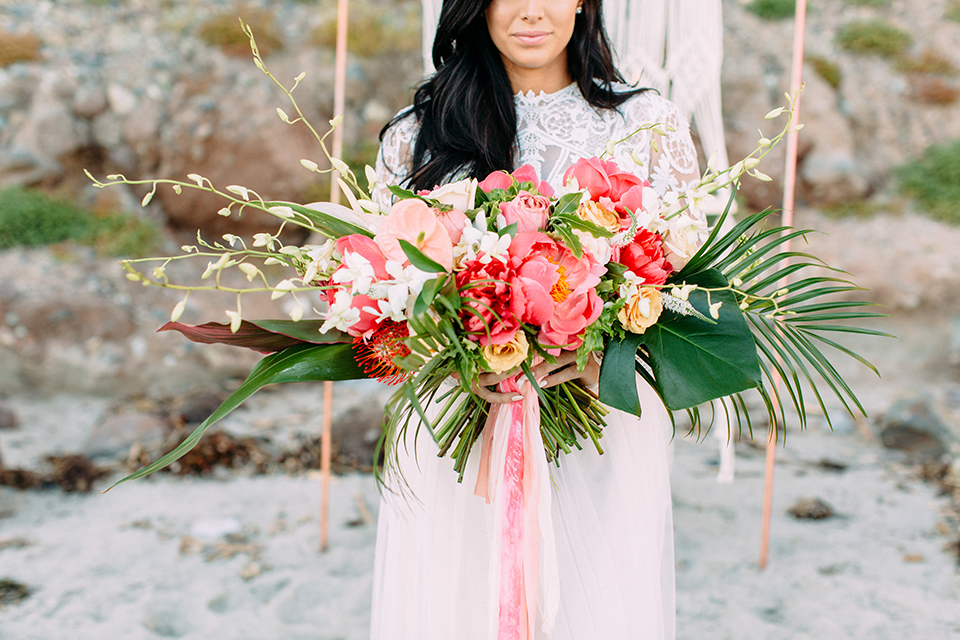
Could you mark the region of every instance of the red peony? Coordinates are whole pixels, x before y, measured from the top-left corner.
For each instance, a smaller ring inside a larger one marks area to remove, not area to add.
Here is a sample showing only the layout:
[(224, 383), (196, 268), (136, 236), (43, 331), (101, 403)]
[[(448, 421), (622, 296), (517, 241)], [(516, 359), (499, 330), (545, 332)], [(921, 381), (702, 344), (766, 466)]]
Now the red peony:
[(641, 229), (634, 238), (632, 243), (620, 249), (619, 262), (624, 265), (637, 276), (643, 278), (644, 283), (658, 285), (664, 283), (672, 271), (672, 267), (665, 257), (660, 236), (645, 229)]
[(512, 309), (511, 282), (516, 274), (503, 262), (494, 258), (484, 265), (479, 258), (465, 264), (465, 269), (457, 273), (456, 280), (462, 299), (461, 320), (469, 337), (483, 345), (494, 344), (504, 344), (513, 338), (520, 325), (520, 320)]

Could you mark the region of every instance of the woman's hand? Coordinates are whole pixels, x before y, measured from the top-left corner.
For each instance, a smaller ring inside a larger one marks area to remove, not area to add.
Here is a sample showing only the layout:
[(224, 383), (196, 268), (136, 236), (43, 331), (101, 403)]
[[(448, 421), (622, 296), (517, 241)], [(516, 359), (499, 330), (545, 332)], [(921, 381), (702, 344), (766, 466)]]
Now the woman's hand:
[[(578, 380), (587, 387), (598, 383), (600, 366), (596, 358), (591, 355), (583, 371), (578, 371), (576, 364), (576, 351), (562, 351), (553, 363), (545, 361), (531, 368), (531, 373), (541, 388), (548, 388), (567, 381)], [(507, 403), (519, 401), (523, 398), (519, 393), (499, 392), (489, 389), (501, 381), (516, 375), (522, 370), (517, 368), (500, 374), (486, 373), (480, 375), (476, 383), (471, 387), (471, 391), (479, 397), (491, 403)]]

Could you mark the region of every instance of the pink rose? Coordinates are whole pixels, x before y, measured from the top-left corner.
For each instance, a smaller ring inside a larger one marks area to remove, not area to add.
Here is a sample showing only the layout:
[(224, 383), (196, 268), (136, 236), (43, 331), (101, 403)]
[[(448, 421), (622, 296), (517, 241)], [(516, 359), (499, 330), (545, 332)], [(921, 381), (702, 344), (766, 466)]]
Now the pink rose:
[(499, 207), (508, 225), (517, 223), (519, 232), (538, 231), (546, 226), (549, 215), (550, 200), (544, 196), (533, 195), (525, 191), (521, 191), (515, 199), (509, 202), (501, 203)]
[(539, 194), (548, 198), (554, 196), (554, 191), (552, 187), (544, 181), (539, 181), (535, 171), (531, 165), (527, 164), (520, 167), (510, 174), (504, 171), (497, 171), (490, 174), (482, 181), (477, 185), (481, 190), (488, 193), (495, 189), (500, 189), (505, 190), (513, 186), (515, 180), (518, 182), (530, 182), (537, 186)]
[(453, 245), (449, 234), (437, 215), (437, 211), (418, 199), (411, 198), (394, 203), (390, 213), (381, 222), (376, 241), (385, 256), (390, 259), (405, 264), (409, 262), (399, 243), (401, 239), (407, 241), (448, 271), (452, 269), (453, 261)]

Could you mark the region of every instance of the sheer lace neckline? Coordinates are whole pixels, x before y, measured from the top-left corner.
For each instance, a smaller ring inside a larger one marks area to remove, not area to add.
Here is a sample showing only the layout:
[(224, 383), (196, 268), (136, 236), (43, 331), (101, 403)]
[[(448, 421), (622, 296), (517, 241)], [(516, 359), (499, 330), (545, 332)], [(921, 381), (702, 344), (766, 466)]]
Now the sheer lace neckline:
[(544, 91), (536, 92), (529, 90), (526, 92), (520, 92), (514, 95), (515, 101), (526, 103), (531, 102), (537, 102), (541, 103), (563, 98), (574, 93), (579, 93), (579, 88), (575, 81), (558, 90), (550, 93)]

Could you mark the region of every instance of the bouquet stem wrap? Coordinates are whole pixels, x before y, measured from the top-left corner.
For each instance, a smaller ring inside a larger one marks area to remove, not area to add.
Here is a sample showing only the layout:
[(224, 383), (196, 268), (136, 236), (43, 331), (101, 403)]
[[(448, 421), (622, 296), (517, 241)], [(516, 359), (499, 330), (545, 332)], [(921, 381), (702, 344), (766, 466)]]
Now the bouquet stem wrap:
[(533, 640), (536, 621), (541, 558), (543, 562), (543, 630), (551, 632), (559, 607), (559, 578), (552, 518), (549, 469), (540, 432), (540, 409), (537, 391), (522, 373), (499, 383), (500, 392), (521, 393), (522, 400), (507, 404), (493, 404), (484, 429), (480, 463), (475, 493), (492, 505), (494, 512), (494, 537), (491, 552), (491, 603), (497, 603), (497, 608), (490, 611), (497, 631), (491, 640)]

